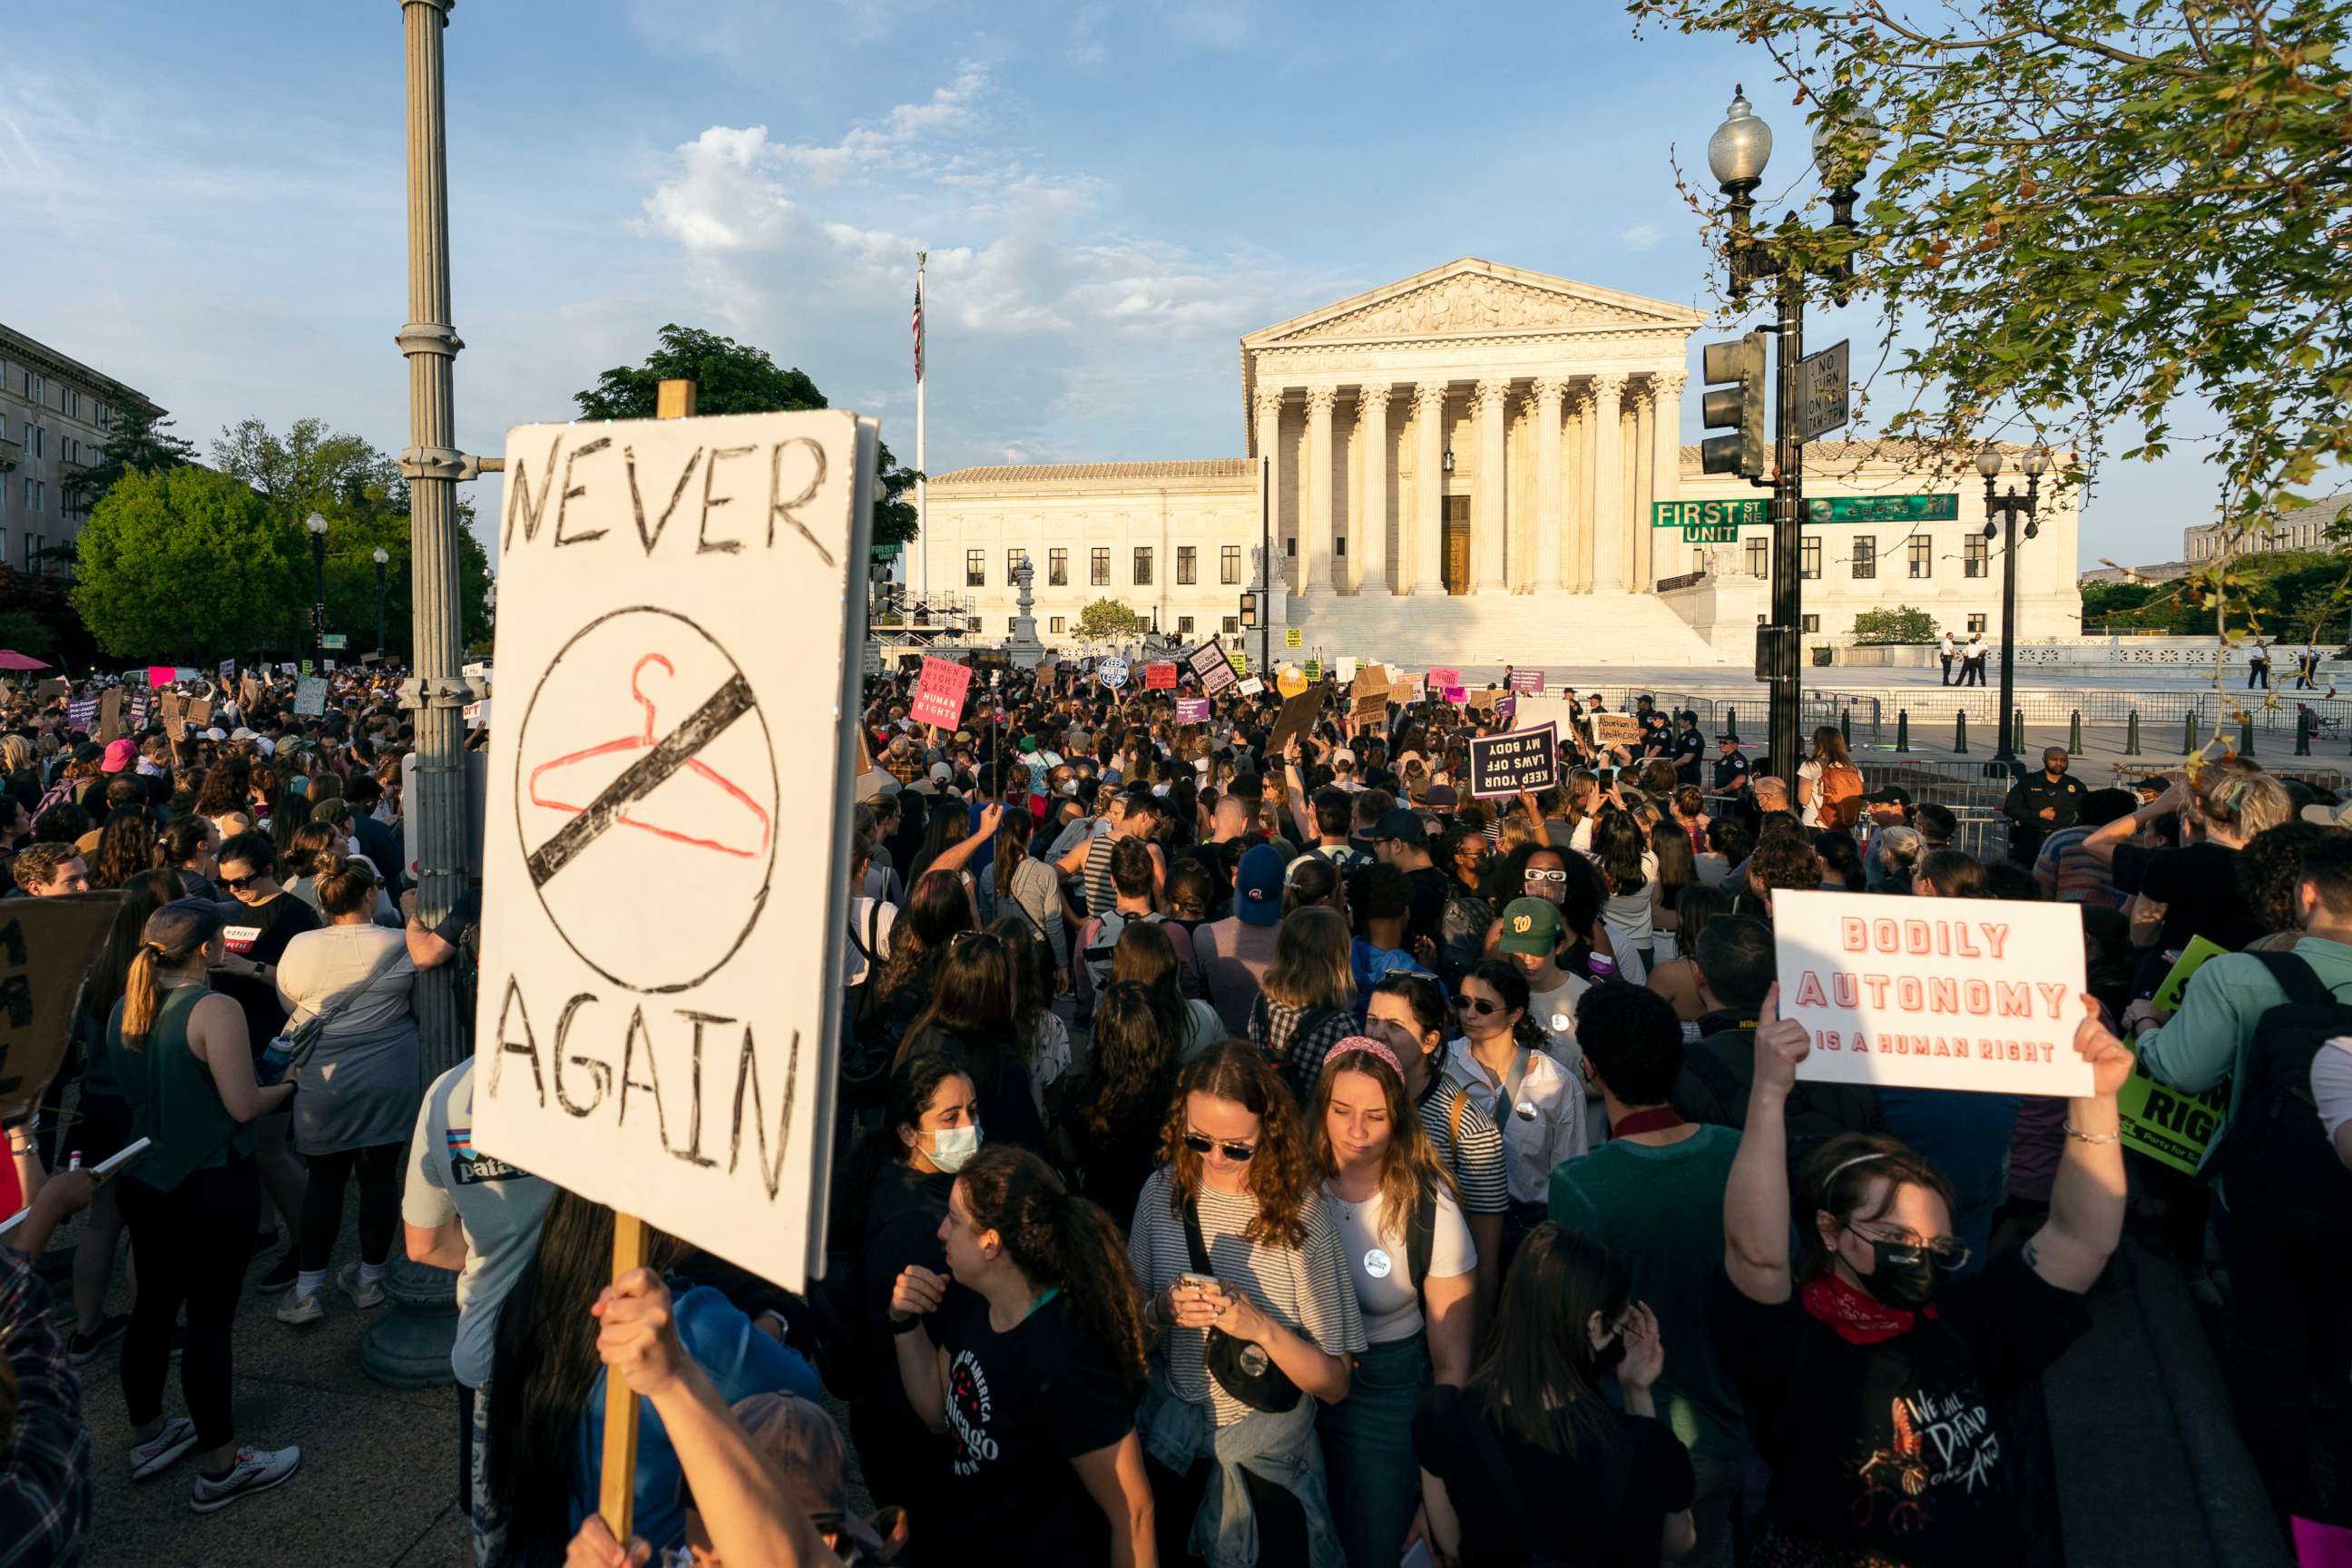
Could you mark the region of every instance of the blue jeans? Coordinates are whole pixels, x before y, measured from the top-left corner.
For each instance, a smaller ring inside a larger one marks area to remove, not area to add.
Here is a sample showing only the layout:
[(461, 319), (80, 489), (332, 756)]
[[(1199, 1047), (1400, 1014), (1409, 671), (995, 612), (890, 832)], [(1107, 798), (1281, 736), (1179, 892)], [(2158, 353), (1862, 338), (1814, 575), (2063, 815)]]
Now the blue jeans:
[(1317, 1428), (1323, 1447), (1331, 1515), (1351, 1568), (1394, 1568), (1421, 1497), (1420, 1468), (1412, 1443), (1412, 1423), (1420, 1397), (1433, 1379), (1425, 1333), (1372, 1345), (1356, 1360), (1346, 1399), (1319, 1407)]

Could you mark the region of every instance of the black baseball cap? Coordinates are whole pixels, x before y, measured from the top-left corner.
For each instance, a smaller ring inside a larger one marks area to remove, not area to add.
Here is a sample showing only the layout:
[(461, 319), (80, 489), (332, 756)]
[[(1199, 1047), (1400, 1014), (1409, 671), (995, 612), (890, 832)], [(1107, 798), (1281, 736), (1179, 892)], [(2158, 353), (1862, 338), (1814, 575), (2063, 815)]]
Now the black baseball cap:
[(1426, 847), (1426, 832), (1421, 817), (1416, 812), (1402, 807), (1393, 807), (1380, 816), (1370, 836), (1374, 841), (1391, 840), (1416, 847)]
[(1898, 805), (1908, 810), (1912, 803), (1907, 791), (1900, 786), (1891, 784), (1867, 794), (1865, 799), (1869, 804), (1879, 805), (1890, 804)]

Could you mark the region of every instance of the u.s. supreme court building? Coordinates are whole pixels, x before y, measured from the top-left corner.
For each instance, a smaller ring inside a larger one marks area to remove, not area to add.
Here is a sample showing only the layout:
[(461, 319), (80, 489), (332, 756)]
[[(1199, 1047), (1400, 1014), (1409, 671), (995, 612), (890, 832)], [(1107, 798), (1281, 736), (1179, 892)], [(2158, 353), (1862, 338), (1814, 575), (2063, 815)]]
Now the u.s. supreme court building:
[[(1078, 612), (1100, 597), (1118, 600), (1168, 634), (1241, 644), (1240, 597), (1251, 585), (1263, 530), (1278, 570), (1272, 624), (1301, 628), (1303, 648), (1407, 663), (1748, 665), (1769, 601), (1767, 493), (1737, 476), (1702, 476), (1696, 447), (1680, 444), (1681, 407), (1705, 317), (1690, 308), (1467, 258), (1251, 333), (1240, 341), (1244, 457), (961, 468), (929, 479), (928, 526), (912, 581), (969, 598), (982, 637), (1006, 636), (1015, 611), (1014, 568), (1031, 562), (1037, 631), (1049, 648), (1075, 648)], [(1807, 642), (1842, 642), (1862, 610), (1910, 604), (1957, 633), (1999, 634), (2000, 542), (1984, 538), (1983, 483), (1971, 468), (1930, 470), (1894, 443), (1810, 446), (1801, 570)], [(2078, 636), (2075, 496), (2043, 494), (2038, 540), (2020, 546), (2020, 639)]]

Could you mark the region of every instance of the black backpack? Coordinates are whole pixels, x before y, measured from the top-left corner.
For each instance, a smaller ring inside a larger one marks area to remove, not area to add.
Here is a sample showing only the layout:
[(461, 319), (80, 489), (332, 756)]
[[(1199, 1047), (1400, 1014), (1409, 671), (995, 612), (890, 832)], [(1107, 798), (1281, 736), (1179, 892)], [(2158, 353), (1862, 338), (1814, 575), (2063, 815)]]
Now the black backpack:
[(2242, 1059), (2236, 1107), (2204, 1172), (2223, 1183), (2231, 1208), (2263, 1214), (2266, 1224), (2318, 1226), (2314, 1234), (2338, 1234), (2352, 1224), (2352, 1175), (2337, 1156), (2319, 1119), (2310, 1083), (2315, 1058), (2331, 1038), (2352, 1035), (2352, 1006), (2338, 999), (2320, 980), (2305, 960), (2291, 952), (2255, 953), (2286, 994), (2287, 1001), (2263, 1013)]
[(885, 963), (877, 953), (879, 902), (869, 902), (863, 936), (853, 923), (848, 939), (866, 963), (864, 980), (847, 987), (843, 1013), (839, 1075), (845, 1103), (856, 1110), (878, 1108), (886, 1096), (895, 1043), (880, 975)]

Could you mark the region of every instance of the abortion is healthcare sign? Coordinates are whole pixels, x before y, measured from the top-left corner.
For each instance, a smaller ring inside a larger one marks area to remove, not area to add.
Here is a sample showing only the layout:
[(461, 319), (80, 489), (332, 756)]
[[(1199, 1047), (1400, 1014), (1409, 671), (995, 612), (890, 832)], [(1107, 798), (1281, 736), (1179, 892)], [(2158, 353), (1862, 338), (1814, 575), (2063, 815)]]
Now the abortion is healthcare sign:
[(1772, 900), (1781, 1017), (1801, 1020), (1812, 1034), (1812, 1052), (1798, 1069), (1799, 1079), (2074, 1098), (2092, 1093), (2092, 1070), (2072, 1047), (2084, 1008), (2084, 949), (2078, 906), (1806, 891), (1775, 891)]

